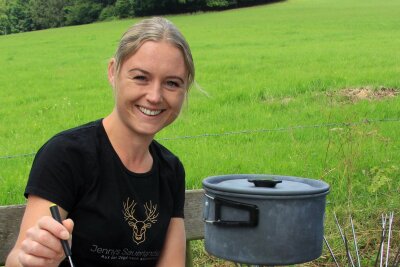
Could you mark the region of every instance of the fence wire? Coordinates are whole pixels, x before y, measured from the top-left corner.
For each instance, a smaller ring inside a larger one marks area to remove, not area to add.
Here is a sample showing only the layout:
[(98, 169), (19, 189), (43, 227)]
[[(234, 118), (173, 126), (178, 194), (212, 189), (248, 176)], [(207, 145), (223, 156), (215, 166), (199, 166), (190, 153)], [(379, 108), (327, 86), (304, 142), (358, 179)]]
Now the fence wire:
[[(290, 131), (302, 129), (319, 128), (342, 127), (348, 127), (355, 126), (363, 124), (377, 123), (394, 122), (400, 122), (400, 118), (394, 118), (392, 119), (365, 119), (361, 121), (355, 122), (343, 122), (329, 123), (325, 123), (310, 125), (301, 125), (268, 129), (240, 130), (242, 131), (232, 131), (220, 133), (207, 133), (196, 135), (181, 136), (160, 138), (156, 140), (163, 141), (171, 141), (185, 139), (193, 139), (215, 137), (219, 137), (235, 135), (255, 134), (259, 133), (278, 132)], [(32, 152), (30, 153), (19, 154), (13, 155), (8, 155), (0, 156), (0, 160), (9, 159), (29, 157), (32, 157), (36, 155), (36, 152)]]

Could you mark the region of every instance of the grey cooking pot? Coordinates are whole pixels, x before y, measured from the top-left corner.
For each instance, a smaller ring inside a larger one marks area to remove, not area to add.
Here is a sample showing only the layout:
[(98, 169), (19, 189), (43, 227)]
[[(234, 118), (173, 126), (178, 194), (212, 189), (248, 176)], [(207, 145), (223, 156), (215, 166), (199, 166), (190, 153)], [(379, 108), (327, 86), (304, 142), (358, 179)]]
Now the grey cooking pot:
[(307, 262), (317, 258), (322, 254), (323, 236), (323, 228), (326, 196), (329, 192), (329, 185), (322, 181), (310, 179), (284, 176), (253, 174), (239, 174), (208, 177), (202, 181), (205, 192), (204, 203), (205, 239), (205, 248), (207, 252), (217, 257), (238, 263), (261, 265), (286, 265)]

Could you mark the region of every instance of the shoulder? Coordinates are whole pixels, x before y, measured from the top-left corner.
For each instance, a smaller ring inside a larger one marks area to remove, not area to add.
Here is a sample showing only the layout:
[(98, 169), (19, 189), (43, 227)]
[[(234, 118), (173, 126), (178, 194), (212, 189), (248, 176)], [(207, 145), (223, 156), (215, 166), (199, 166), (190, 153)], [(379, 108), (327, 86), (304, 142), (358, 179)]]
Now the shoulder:
[(96, 136), (101, 125), (101, 120), (97, 120), (86, 124), (63, 131), (55, 135), (48, 140), (38, 151), (38, 155), (43, 154), (58, 156), (67, 154), (86, 153), (93, 149), (96, 145), (95, 143), (97, 139)]
[(24, 196), (31, 194), (58, 204), (66, 210), (71, 211), (79, 198), (83, 195), (87, 181), (88, 174), (94, 173), (96, 161), (95, 153), (97, 149), (97, 145), (92, 145), (97, 142), (95, 136), (98, 128), (101, 126), (101, 121), (96, 121), (67, 130), (57, 134), (48, 140), (38, 151), (33, 162)]
[(71, 141), (83, 141), (86, 139), (92, 138), (96, 134), (98, 130), (101, 126), (102, 120), (97, 120), (66, 130), (55, 135), (50, 141), (57, 141), (61, 140), (66, 141), (70, 140)]
[(176, 170), (179, 169), (183, 169), (183, 166), (179, 158), (168, 149), (159, 143), (157, 141), (153, 140), (150, 146), (151, 152), (152, 150), (153, 156), (157, 157), (161, 164), (166, 165)]
[(150, 146), (151, 151), (154, 153), (162, 160), (172, 163), (179, 161), (180, 161), (179, 158), (168, 149), (166, 147), (154, 140), (153, 140)]

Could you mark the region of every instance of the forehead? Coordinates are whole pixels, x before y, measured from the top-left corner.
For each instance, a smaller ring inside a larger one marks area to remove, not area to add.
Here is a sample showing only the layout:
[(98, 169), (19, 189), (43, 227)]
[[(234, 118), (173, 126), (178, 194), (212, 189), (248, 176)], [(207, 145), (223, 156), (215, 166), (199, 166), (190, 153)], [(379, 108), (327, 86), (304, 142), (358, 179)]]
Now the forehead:
[(183, 52), (179, 48), (172, 44), (166, 41), (154, 42), (156, 41), (145, 41), (136, 51), (136, 52), (126, 58), (122, 65), (122, 69), (143, 68), (148, 71), (169, 70), (173, 72), (181, 73), (182, 76), (187, 71), (184, 59)]

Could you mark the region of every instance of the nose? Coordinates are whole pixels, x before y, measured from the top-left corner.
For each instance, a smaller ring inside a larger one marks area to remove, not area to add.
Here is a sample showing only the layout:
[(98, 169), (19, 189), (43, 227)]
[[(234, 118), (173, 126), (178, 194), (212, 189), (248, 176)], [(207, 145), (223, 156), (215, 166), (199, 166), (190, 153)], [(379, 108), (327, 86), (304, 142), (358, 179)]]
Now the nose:
[(148, 91), (146, 95), (146, 98), (149, 103), (156, 104), (162, 102), (163, 99), (162, 88), (161, 84), (156, 82), (151, 86), (150, 86)]

